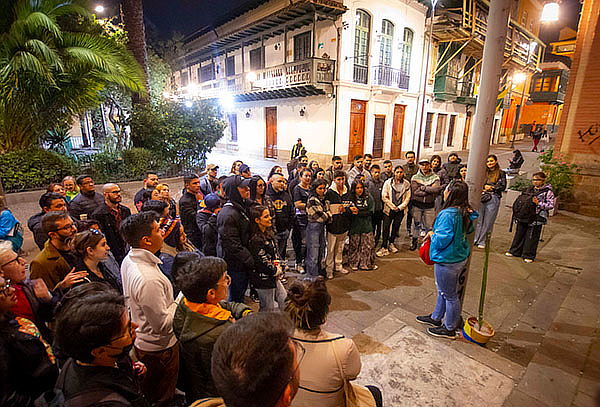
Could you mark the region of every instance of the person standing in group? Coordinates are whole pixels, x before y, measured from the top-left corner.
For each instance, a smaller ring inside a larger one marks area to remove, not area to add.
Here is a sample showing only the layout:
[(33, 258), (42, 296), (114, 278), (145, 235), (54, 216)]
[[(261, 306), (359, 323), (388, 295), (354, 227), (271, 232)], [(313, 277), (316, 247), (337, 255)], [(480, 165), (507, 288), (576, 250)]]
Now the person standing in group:
[(369, 193), (373, 199), (374, 205), (374, 209), (372, 217), (372, 222), (376, 248), (379, 243), (382, 234), (383, 210), (382, 190), (385, 181), (381, 179), (381, 169), (379, 165), (373, 164), (370, 169), (371, 177), (366, 183), (367, 188)]
[(208, 164), (206, 167), (206, 175), (201, 179), (200, 188), (202, 192), (205, 196), (213, 192), (215, 192), (218, 184), (218, 176), (217, 178), (219, 166), (212, 164)]
[(342, 274), (347, 274), (350, 272), (343, 268), (343, 249), (348, 232), (350, 228), (350, 222), (349, 213), (352, 211), (357, 212), (356, 208), (350, 208), (350, 202), (346, 185), (346, 177), (344, 171), (335, 171), (333, 181), (326, 193), (326, 201), (335, 208), (332, 213), (332, 221), (326, 226), (327, 234), (326, 273), (328, 279), (333, 278), (334, 272), (338, 272)]
[(306, 209), (306, 205), (311, 194), (310, 187), (312, 179), (312, 172), (308, 169), (304, 169), (300, 174), (300, 183), (294, 188), (293, 195), (293, 199), (295, 207), (295, 227), (292, 233), (292, 241), (296, 257), (296, 271), (303, 274), (305, 271), (303, 264), (306, 256), (306, 231), (308, 223), (308, 219)]
[(425, 236), (431, 229), (436, 216), (435, 211), (435, 200), (441, 190), (439, 177), (431, 171), (430, 162), (426, 159), (419, 159), (419, 171), (411, 178), (411, 209), (414, 225), (410, 250), (416, 250), (420, 236)]
[(373, 160), (373, 155), (368, 153), (364, 155), (363, 165), (365, 172), (366, 170), (369, 174), (367, 176), (371, 175), (370, 174), (371, 167)]
[(272, 218), (275, 213), (273, 203), (267, 193), (267, 184), (263, 178), (258, 175), (254, 175), (251, 179), (250, 186), (250, 197), (251, 205), (258, 204), (266, 207), (269, 211)]
[(308, 275), (314, 278), (325, 273), (324, 266), (326, 242), (325, 233), (325, 226), (332, 220), (332, 214), (329, 207), (329, 203), (326, 201), (325, 196), (327, 189), (327, 184), (325, 180), (313, 180), (311, 187), (311, 194), (306, 206), (308, 222), (306, 234), (306, 241), (307, 251), (305, 268)]
[(351, 218), (351, 225), (349, 231), (349, 238), (348, 263), (353, 271), (362, 270), (367, 271), (379, 268), (375, 264), (375, 245), (373, 233), (372, 218), (374, 204), (373, 199), (369, 194), (366, 189), (364, 181), (357, 180), (352, 183), (350, 194), (350, 199), (352, 203), (352, 207), (357, 209)]
[(33, 234), (34, 240), (39, 249), (43, 250), (45, 242), (48, 240), (48, 235), (42, 230), (42, 218), (46, 213), (58, 211), (59, 212), (67, 212), (68, 209), (65, 197), (64, 197), (57, 193), (51, 192), (46, 192), (39, 198), (39, 205), (42, 211), (34, 215), (28, 219), (27, 226)]
[(77, 262), (75, 267), (79, 271), (85, 271), (87, 275), (82, 283), (95, 282), (101, 282), (106, 284), (118, 291), (119, 293), (123, 293), (119, 264), (111, 254), (111, 250), (104, 235), (99, 231), (94, 229), (90, 229), (83, 232), (78, 233), (74, 236), (73, 243), (74, 252), (77, 256)]
[(502, 193), (506, 189), (507, 183), (506, 173), (501, 170), (496, 156), (492, 154), (487, 156), (486, 165), (486, 177), (481, 197), (480, 218), (477, 224), (474, 244), (481, 249), (485, 248), (486, 236), (488, 232), (492, 232), (494, 224), (498, 214)]
[(91, 217), (92, 213), (100, 206), (104, 203), (104, 196), (96, 192), (94, 182), (91, 176), (87, 175), (80, 175), (76, 181), (81, 192), (69, 203), (69, 212), (74, 219), (81, 220), (86, 220)]
[(217, 217), (221, 207), (221, 200), (214, 192), (205, 196), (205, 207), (198, 211), (196, 218), (198, 227), (202, 236), (202, 241), (203, 245), (200, 249), (205, 256), (216, 256), (217, 251), (216, 251), (218, 236)]
[[(410, 183), (414, 175), (418, 172), (419, 168), (417, 164), (415, 163), (416, 159), (416, 155), (413, 151), (409, 151), (405, 153), (406, 162), (403, 166), (405, 179)], [(406, 219), (406, 227), (408, 236), (411, 238), (413, 237), (413, 233), (412, 226), (413, 222), (412, 211), (412, 201), (408, 207)]]
[(542, 137), (544, 129), (539, 126), (531, 133), (533, 143), (532, 152), (538, 152), (538, 145)]
[(382, 181), (386, 181), (394, 176), (394, 173), (393, 164), (391, 160), (385, 160), (383, 163), (383, 169), (381, 173), (381, 177)]
[(399, 252), (394, 242), (398, 236), (402, 220), (407, 210), (411, 196), (411, 191), (410, 182), (405, 178), (403, 166), (395, 166), (394, 173), (394, 177), (385, 181), (382, 191), (382, 200), (384, 204), (383, 232), (381, 249), (375, 254), (380, 257)]
[(274, 212), (274, 221), (277, 243), (281, 260), (285, 262), (287, 255), (287, 241), (294, 222), (294, 204), (290, 195), (286, 188), (285, 178), (280, 174), (276, 173), (271, 176), (267, 192), (267, 194), (273, 204)]
[(252, 177), (252, 173), (250, 167), (246, 164), (242, 164), (239, 168), (240, 177), (241, 176), (244, 178), (249, 179)]
[(296, 144), (292, 147), (291, 154), (291, 160), (298, 160), (301, 156), (306, 155), (306, 148), (303, 146), (301, 138), (298, 138)]
[(443, 200), (443, 191), (450, 181), (448, 178), (447, 171), (442, 166), (442, 161), (441, 156), (437, 155), (433, 155), (430, 159), (431, 167), (432, 172), (438, 176), (440, 180), (440, 193), (436, 196), (435, 203), (435, 209), (436, 215), (440, 211), (442, 206)]
[(253, 205), (250, 209), (251, 229), (253, 233), (249, 244), (249, 248), (254, 260), (254, 268), (250, 273), (250, 283), (257, 291), (259, 299), (259, 311), (272, 311), (276, 310), (276, 303), (280, 311), (284, 309), (287, 293), (281, 281), (283, 275), (283, 271), (275, 237), (273, 231), (272, 218), (270, 214), (269, 209), (261, 205)]
[(370, 178), (370, 174), (364, 169), (364, 157), (361, 155), (355, 155), (352, 168), (347, 172), (348, 182), (351, 186), (354, 181), (359, 179), (363, 180)]
[(173, 219), (177, 218), (177, 206), (174, 199), (170, 196), (170, 188), (168, 184), (164, 183), (161, 183), (156, 186), (155, 190), (158, 194), (157, 200), (160, 200), (168, 204), (169, 209), (169, 217)]
[(108, 245), (117, 262), (121, 264), (129, 249), (120, 232), (120, 228), (122, 221), (131, 215), (130, 209), (121, 204), (122, 200), (122, 191), (118, 184), (111, 183), (103, 185), (103, 191), (105, 202), (92, 213), (91, 218), (99, 222), (100, 227), (106, 238)]
[(204, 197), (200, 189), (200, 177), (196, 174), (188, 174), (183, 177), (184, 183), (184, 191), (179, 201), (179, 211), (182, 225), (187, 236), (191, 243), (197, 248), (202, 247), (202, 238), (195, 218), (200, 207), (200, 201), (203, 201)]
[(448, 156), (448, 160), (443, 166), (443, 170), (445, 170), (445, 174), (448, 180), (448, 182), (454, 179), (458, 179), (459, 175), (459, 171), (462, 164), (461, 165), (462, 160), (457, 153), (452, 153)]
[(550, 211), (554, 208), (555, 202), (555, 197), (551, 185), (545, 183), (546, 179), (546, 175), (542, 172), (538, 172), (533, 174), (532, 180), (533, 186), (524, 192), (524, 195), (530, 196), (532, 204), (535, 205), (535, 215), (530, 219), (513, 219), (517, 224), (515, 234), (510, 248), (505, 254), (509, 257), (522, 257), (525, 263), (532, 263), (535, 259), (543, 225), (547, 223)]
[(236, 175), (228, 178), (224, 183), (224, 189), (229, 199), (217, 216), (218, 237), (217, 250), (217, 255), (225, 260), (231, 277), (230, 296), (230, 301), (243, 303), (245, 292), (248, 286), (249, 274), (254, 268), (254, 260), (249, 250), (250, 232), (251, 223), (248, 214), (248, 201), (250, 197), (250, 190), (249, 185), (252, 180)]
[(232, 164), (231, 170), (229, 176), (234, 175), (240, 175), (240, 171), (239, 170), (241, 166), (242, 164), (243, 166), (243, 161), (239, 160), (235, 160)]
[(460, 310), (460, 297), (458, 291), (459, 275), (466, 265), (470, 252), (470, 245), (466, 236), (474, 231), (472, 222), (479, 215), (469, 205), (467, 184), (461, 181), (455, 181), (450, 184), (448, 190), (444, 192), (444, 207), (436, 218), (433, 228), (427, 235), (431, 239), (430, 248), (430, 257), (434, 263), (434, 273), (437, 290), (437, 300), (435, 308), (432, 314), (415, 317), (418, 322), (431, 326), (427, 332), (433, 336), (454, 339), (461, 319)]
[(328, 183), (328, 188), (333, 183), (334, 175), (335, 171), (343, 171), (343, 162), (341, 157), (336, 155), (337, 156), (333, 156), (331, 160), (332, 164), (329, 168), (326, 169), (325, 178)]
[(71, 176), (67, 176), (63, 178), (62, 183), (63, 187), (65, 191), (65, 196), (67, 203), (71, 202), (76, 195), (79, 194), (79, 189), (76, 184), (75, 178)]
[(156, 172), (148, 171), (145, 175), (143, 182), (143, 187), (138, 191), (136, 193), (134, 197), (134, 204), (138, 212), (140, 212), (143, 204), (148, 198), (147, 192), (153, 191), (159, 183), (159, 178)]
[(136, 214), (129, 217), (122, 222), (121, 233), (132, 248), (122, 263), (121, 270), (124, 296), (131, 314), (131, 321), (138, 326), (134, 346), (136, 358), (147, 366), (147, 372), (142, 378), (142, 389), (149, 402), (158, 406), (168, 406), (175, 396), (179, 367), (179, 345), (173, 331), (173, 319), (177, 304), (175, 303), (172, 284), (159, 267), (161, 260), (154, 255), (162, 248), (163, 236), (158, 224), (156, 212), (150, 211)]

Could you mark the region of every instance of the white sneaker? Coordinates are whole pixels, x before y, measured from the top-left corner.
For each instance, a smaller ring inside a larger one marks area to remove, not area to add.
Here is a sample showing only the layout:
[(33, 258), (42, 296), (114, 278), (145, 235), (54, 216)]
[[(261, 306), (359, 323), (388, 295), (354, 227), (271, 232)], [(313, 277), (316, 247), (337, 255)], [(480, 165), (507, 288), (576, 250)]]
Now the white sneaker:
[(524, 259), (524, 262), (527, 263), (533, 263), (534, 260), (530, 259)]
[(476, 246), (480, 249), (485, 249), (485, 245), (478, 245)]
[(333, 279), (334, 277), (334, 276), (333, 272), (327, 272), (327, 276), (326, 276), (328, 280)]
[(513, 257), (513, 255), (509, 252), (507, 251), (505, 254), (505, 256), (509, 257)]
[(389, 252), (393, 253), (397, 253), (399, 251), (396, 246), (392, 243), (390, 243), (388, 247)]
[(376, 256), (379, 257), (383, 257), (389, 254), (388, 250), (382, 247), (376, 252)]
[(342, 268), (336, 271), (339, 272), (341, 274), (345, 275), (350, 273), (350, 271), (344, 268)]

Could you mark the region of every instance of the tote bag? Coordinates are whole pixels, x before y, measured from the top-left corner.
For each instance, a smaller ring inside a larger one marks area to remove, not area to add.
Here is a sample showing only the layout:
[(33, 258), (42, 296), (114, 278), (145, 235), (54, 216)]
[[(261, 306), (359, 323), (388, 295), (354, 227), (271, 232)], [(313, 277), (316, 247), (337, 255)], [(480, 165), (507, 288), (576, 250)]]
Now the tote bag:
[(365, 387), (358, 385), (352, 384), (349, 380), (345, 379), (345, 374), (340, 360), (337, 354), (334, 343), (330, 341), (330, 346), (332, 346), (334, 356), (340, 372), (344, 381), (344, 393), (345, 407), (376, 407), (375, 399), (370, 391)]

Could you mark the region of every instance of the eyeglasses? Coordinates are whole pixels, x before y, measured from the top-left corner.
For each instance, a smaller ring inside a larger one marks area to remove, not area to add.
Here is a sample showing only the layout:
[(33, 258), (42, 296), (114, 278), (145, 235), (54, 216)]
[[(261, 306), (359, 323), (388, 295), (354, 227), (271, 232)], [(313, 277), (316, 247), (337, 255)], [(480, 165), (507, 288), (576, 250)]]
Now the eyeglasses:
[(537, 178), (533, 178), (532, 181), (543, 181), (543, 179)]
[[(230, 286), (231, 282), (231, 276), (230, 276), (226, 273), (224, 274), (225, 278), (224, 286)], [(217, 283), (217, 285), (222, 285), (218, 283)]]
[(117, 191), (111, 191), (108, 193), (115, 194), (119, 194), (123, 191), (119, 190), (115, 190)]
[(2, 268), (14, 262), (19, 262), (24, 261), (24, 258), (22, 256), (18, 255), (15, 258), (1, 265), (0, 264), (0, 268)]
[(3, 296), (8, 297), (9, 295), (9, 291), (11, 287), (11, 280), (6, 278), (4, 286), (0, 286), (0, 292)]
[(52, 230), (53, 232), (57, 232), (63, 230), (71, 229), (76, 227), (74, 223), (70, 223), (70, 224), (63, 226), (63, 227)]

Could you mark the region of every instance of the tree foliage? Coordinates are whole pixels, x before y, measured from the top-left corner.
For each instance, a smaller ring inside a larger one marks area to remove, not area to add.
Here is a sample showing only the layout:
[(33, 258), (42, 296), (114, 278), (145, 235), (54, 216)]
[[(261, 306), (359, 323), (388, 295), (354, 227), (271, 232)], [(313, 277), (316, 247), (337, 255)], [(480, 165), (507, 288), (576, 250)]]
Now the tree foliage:
[(83, 0), (7, 0), (3, 6), (0, 27), (0, 151), (11, 151), (24, 149), (36, 144), (40, 136), (73, 116), (98, 106), (102, 99), (101, 92), (109, 85), (135, 92), (145, 92), (143, 73), (135, 60), (122, 44), (104, 35), (102, 30), (85, 8)]

